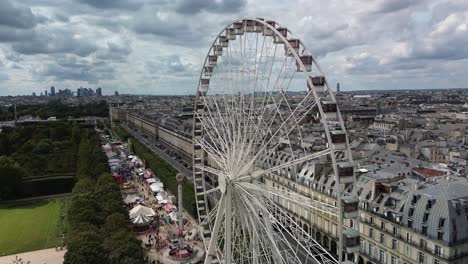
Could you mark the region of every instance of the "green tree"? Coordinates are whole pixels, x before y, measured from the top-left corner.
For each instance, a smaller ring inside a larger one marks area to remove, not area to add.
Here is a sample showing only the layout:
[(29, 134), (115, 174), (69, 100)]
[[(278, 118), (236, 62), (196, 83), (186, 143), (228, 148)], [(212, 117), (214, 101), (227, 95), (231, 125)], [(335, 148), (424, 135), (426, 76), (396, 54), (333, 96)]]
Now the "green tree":
[(81, 140), (78, 151), (77, 175), (80, 177), (90, 177), (92, 169), (92, 162), (91, 149), (89, 145), (88, 140)]
[(144, 254), (142, 246), (140, 241), (135, 238), (130, 232), (123, 230), (119, 231), (119, 232), (109, 235), (105, 244), (108, 250), (108, 258), (110, 263), (123, 264), (129, 263), (138, 264), (144, 264)]
[(82, 178), (78, 180), (75, 185), (72, 192), (75, 194), (92, 193), (94, 188), (94, 183), (88, 178)]
[(125, 214), (126, 212), (120, 191), (118, 186), (108, 172), (100, 175), (97, 181), (96, 180), (95, 194), (98, 198), (97, 202), (99, 206), (104, 218), (111, 214), (115, 212), (119, 212)]
[(0, 200), (11, 199), (18, 197), (20, 195), (21, 185), (22, 178), (24, 174), (23, 170), (20, 167), (14, 160), (6, 156), (0, 156)]
[(101, 230), (103, 234), (107, 235), (116, 233), (121, 230), (125, 228), (129, 225), (128, 215), (120, 213), (114, 213), (109, 215), (106, 219), (105, 223), (102, 225)]
[(76, 234), (69, 240), (68, 245), (68, 249), (65, 255), (64, 260), (64, 264), (88, 264), (107, 263), (107, 259), (103, 247), (103, 240), (102, 236), (97, 233), (93, 231), (84, 231)]
[(68, 215), (69, 223), (72, 228), (81, 224), (86, 223), (92, 224), (97, 226), (100, 222), (99, 212), (97, 203), (94, 195), (90, 193), (86, 193), (82, 194), (77, 194), (73, 195), (69, 206)]

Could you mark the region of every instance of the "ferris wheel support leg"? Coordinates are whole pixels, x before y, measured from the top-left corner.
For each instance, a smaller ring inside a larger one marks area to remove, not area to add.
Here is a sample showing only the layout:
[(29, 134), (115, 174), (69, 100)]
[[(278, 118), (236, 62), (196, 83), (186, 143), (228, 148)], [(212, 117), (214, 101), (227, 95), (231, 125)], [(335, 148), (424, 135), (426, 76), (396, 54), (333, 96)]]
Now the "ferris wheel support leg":
[(231, 252), (232, 241), (231, 240), (232, 235), (231, 230), (232, 205), (231, 202), (232, 196), (232, 192), (231, 188), (227, 188), (225, 195), (226, 196), (225, 211), (225, 251), (224, 249), (225, 255), (225, 263), (227, 264), (231, 264), (232, 259)]
[(209, 264), (215, 254), (215, 250), (217, 241), (218, 234), (221, 226), (221, 222), (223, 221), (223, 216), (225, 208), (224, 204), (225, 202), (225, 196), (223, 193), (219, 202), (218, 211), (217, 210), (216, 218), (213, 230), (210, 240), (207, 252), (206, 253), (204, 264)]

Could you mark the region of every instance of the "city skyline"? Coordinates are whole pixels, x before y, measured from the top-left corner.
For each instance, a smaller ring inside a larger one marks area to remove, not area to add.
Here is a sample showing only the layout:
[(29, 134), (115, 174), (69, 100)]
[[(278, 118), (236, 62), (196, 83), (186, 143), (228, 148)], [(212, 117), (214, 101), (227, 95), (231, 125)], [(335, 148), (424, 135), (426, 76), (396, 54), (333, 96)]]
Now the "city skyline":
[(310, 2), (296, 1), (286, 3), (258, 1), (178, 1), (174, 3), (144, 0), (136, 1), (99, 1), (85, 0), (64, 2), (51, 0), (31, 1), (16, 1), (8, 0), (0, 2), (0, 96), (39, 93), (51, 86), (63, 89), (77, 87), (102, 87), (104, 95), (113, 94), (116, 90), (123, 94), (185, 95), (195, 93), (202, 63), (211, 42), (222, 27), (238, 17), (260, 17), (271, 18), (287, 26), (302, 39), (319, 61), (332, 85), (341, 82), (341, 91), (386, 89), (465, 88), (468, 54), (464, 48), (468, 43), (465, 36), (468, 29), (468, 4), (461, 1), (376, 1), (369, 3), (362, 1), (332, 1), (318, 5)]

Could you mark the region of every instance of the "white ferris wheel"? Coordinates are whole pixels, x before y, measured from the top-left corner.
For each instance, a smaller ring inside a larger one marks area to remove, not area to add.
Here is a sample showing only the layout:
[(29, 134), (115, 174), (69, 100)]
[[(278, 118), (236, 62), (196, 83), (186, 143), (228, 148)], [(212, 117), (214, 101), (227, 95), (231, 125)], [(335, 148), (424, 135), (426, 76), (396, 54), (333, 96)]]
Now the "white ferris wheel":
[[(355, 180), (351, 154), (344, 124), (334, 96), (319, 66), (300, 40), (287, 29), (272, 21), (256, 18), (244, 18), (236, 21), (225, 27), (214, 41), (205, 60), (199, 82), (194, 111), (193, 144), (193, 176), (198, 216), (206, 252), (205, 263), (340, 263), (350, 253), (358, 254), (359, 248), (359, 233), (352, 229), (357, 227), (357, 200), (352, 187)], [(318, 213), (324, 214), (338, 222), (336, 233), (339, 242), (335, 253), (328, 252), (311, 234), (314, 216)], [(307, 191), (312, 189), (334, 198), (333, 204), (311, 195)], [(323, 189), (324, 181), (331, 181), (331, 188)]]

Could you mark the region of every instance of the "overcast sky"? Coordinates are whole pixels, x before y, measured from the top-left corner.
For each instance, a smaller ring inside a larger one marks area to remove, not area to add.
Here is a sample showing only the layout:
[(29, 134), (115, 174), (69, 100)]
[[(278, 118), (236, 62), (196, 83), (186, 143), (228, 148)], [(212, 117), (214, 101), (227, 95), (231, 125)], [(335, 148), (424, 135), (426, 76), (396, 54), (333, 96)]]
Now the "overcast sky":
[(248, 0), (244, 1), (228, 0), (0, 0), (0, 95), (9, 95), (38, 93), (53, 85), (58, 89), (80, 87), (102, 87), (105, 94), (109, 94), (116, 90), (122, 93), (141, 94), (194, 94), (202, 62), (212, 40), (226, 24), (240, 17), (262, 17), (274, 20), (296, 33), (319, 61), (330, 83), (340, 82), (343, 90), (370, 89), (408, 89), (468, 87), (468, 0), (295, 0)]

